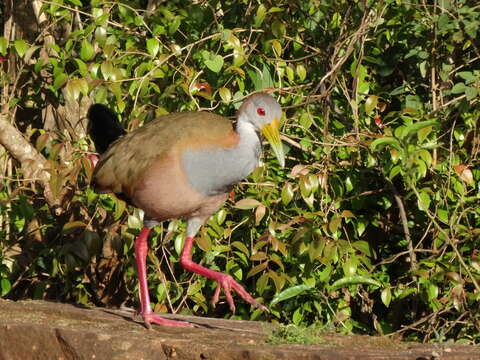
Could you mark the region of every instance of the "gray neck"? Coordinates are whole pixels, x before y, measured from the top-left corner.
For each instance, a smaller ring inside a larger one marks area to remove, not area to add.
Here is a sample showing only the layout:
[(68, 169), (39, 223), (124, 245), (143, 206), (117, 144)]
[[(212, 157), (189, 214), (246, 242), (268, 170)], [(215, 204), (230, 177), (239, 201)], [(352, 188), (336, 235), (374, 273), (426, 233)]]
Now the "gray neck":
[(258, 165), (262, 150), (260, 138), (258, 133), (254, 126), (246, 119), (242, 116), (239, 116), (237, 123), (236, 130), (239, 135), (240, 139), (239, 143), (236, 147), (236, 153), (240, 160), (234, 160), (244, 165), (246, 174), (242, 179), (250, 174)]
[(198, 191), (203, 194), (210, 196), (228, 192), (232, 185), (238, 182), (246, 177), (258, 166), (258, 162), (261, 155), (261, 144), (259, 136), (254, 127), (247, 119), (239, 116), (236, 129), (240, 138), (239, 142), (234, 148), (227, 148), (199, 150), (188, 150), (183, 153), (183, 163), (189, 183)]

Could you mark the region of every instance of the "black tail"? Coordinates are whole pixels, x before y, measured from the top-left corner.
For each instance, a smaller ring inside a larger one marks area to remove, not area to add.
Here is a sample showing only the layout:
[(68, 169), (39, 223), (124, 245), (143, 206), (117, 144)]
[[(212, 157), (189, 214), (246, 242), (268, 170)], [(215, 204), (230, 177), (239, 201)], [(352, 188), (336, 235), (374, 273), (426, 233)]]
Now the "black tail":
[(115, 113), (103, 104), (95, 104), (90, 107), (88, 114), (89, 122), (88, 131), (95, 145), (96, 151), (101, 154), (107, 150), (111, 143), (120, 137), (126, 134), (126, 132), (122, 127)]

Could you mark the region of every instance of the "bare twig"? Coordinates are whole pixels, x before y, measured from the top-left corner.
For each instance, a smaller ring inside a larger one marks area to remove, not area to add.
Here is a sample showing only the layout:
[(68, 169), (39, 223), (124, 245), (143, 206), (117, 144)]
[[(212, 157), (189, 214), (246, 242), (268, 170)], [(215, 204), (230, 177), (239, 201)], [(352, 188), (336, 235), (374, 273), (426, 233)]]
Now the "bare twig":
[(399, 209), (400, 217), (405, 237), (408, 243), (408, 250), (410, 255), (411, 267), (412, 272), (414, 272), (418, 266), (414, 249), (410, 233), (408, 226), (408, 221), (404, 205), (401, 197), (393, 183), (389, 179), (387, 182), (393, 193), (396, 202)]

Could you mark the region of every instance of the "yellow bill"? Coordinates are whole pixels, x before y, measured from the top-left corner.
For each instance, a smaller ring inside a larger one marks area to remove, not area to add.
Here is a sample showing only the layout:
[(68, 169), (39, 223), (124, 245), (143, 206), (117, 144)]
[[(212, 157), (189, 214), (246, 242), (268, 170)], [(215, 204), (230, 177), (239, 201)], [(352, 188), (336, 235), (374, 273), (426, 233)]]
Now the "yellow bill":
[(280, 123), (278, 119), (274, 118), (272, 122), (263, 126), (261, 130), (262, 133), (265, 137), (271, 146), (273, 151), (281, 166), (283, 168), (285, 164), (285, 157), (282, 143), (280, 139), (280, 133), (279, 129), (280, 127)]

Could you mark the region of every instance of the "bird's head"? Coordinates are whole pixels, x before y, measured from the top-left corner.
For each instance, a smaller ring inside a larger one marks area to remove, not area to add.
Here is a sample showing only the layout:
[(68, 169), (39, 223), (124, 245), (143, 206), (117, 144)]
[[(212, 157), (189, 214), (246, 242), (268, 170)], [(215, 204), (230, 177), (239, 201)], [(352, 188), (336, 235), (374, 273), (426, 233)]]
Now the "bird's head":
[(250, 96), (242, 105), (239, 110), (239, 118), (250, 123), (258, 131), (262, 133), (270, 144), (274, 153), (282, 167), (284, 167), (285, 161), (285, 157), (282, 144), (280, 138), (280, 121), (282, 114), (281, 108), (278, 102), (271, 96), (265, 93), (257, 93)]

